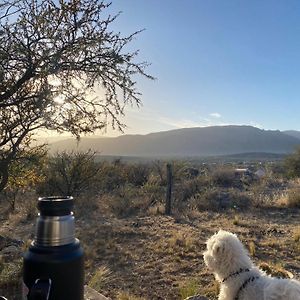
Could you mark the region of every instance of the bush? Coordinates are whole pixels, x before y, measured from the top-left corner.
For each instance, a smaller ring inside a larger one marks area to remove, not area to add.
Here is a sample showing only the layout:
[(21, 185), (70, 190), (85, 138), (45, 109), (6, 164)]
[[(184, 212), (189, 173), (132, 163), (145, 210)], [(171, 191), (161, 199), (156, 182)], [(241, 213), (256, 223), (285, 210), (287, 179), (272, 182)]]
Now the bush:
[(286, 205), (289, 207), (294, 208), (300, 208), (300, 188), (293, 188), (288, 191), (287, 197), (287, 201)]
[(9, 299), (16, 300), (21, 298), (21, 292), (20, 279), (22, 275), (22, 260), (18, 259), (20, 260), (15, 261), (7, 262), (0, 261), (0, 287), (1, 295), (3, 294), (7, 297), (9, 297)]
[(106, 199), (107, 203), (110, 208), (112, 213), (119, 217), (128, 217), (136, 214), (140, 212), (146, 212), (150, 205), (149, 198), (143, 196), (140, 189), (135, 188), (131, 185), (126, 185), (122, 187), (112, 195), (111, 195)]
[(185, 180), (181, 182), (177, 185), (175, 193), (176, 193), (176, 197), (178, 202), (184, 202), (193, 197), (197, 194), (211, 188), (211, 184), (210, 177), (204, 176), (199, 176), (197, 177), (189, 180)]
[(131, 165), (127, 165), (124, 170), (127, 176), (126, 177), (128, 183), (133, 185), (136, 186), (143, 186), (148, 180), (150, 173), (150, 169), (147, 165), (141, 164), (135, 164)]
[(225, 168), (220, 168), (222, 169), (215, 170), (212, 174), (212, 180), (214, 184), (219, 186), (222, 187), (231, 187), (235, 185), (235, 181), (236, 181), (234, 170)]
[(17, 203), (18, 204), (22, 205), (23, 200), (27, 193), (29, 193), (33, 190), (44, 180), (44, 176), (41, 171), (43, 168), (46, 157), (46, 150), (44, 146), (40, 146), (27, 151), (23, 151), (22, 156), (17, 159), (10, 164), (9, 171), (9, 178), (6, 186), (2, 193), (9, 204), (11, 211), (15, 211)]
[(111, 192), (125, 185), (126, 181), (126, 174), (124, 171), (124, 165), (119, 161), (113, 163), (105, 162), (103, 163), (100, 168), (98, 174), (98, 185), (99, 189), (103, 192)]
[(165, 187), (162, 186), (158, 183), (154, 181), (156, 180), (152, 177), (150, 177), (150, 180), (141, 188), (142, 196), (143, 197), (148, 199), (151, 206), (152, 205), (157, 204), (165, 200)]
[(284, 162), (287, 177), (292, 178), (296, 178), (300, 177), (300, 148), (298, 148), (295, 152), (287, 157)]
[(249, 207), (251, 203), (251, 201), (247, 194), (232, 189), (225, 191), (214, 189), (212, 190), (209, 190), (201, 194), (196, 195), (194, 199), (196, 206), (199, 210), (211, 210), (216, 211), (230, 209), (245, 209)]
[(37, 188), (39, 194), (48, 196), (55, 195), (69, 196), (70, 195), (78, 195), (83, 193), (95, 186), (95, 180), (99, 171), (99, 165), (94, 161), (95, 153), (90, 151), (85, 152), (63, 152), (56, 154), (56, 156), (49, 158), (48, 162), (44, 171), (45, 175), (45, 181), (39, 185), (38, 190)]
[(271, 177), (273, 176), (269, 176), (262, 179), (259, 179), (256, 183), (249, 187), (249, 190), (252, 194), (253, 202), (256, 207), (268, 206), (272, 206), (278, 201), (278, 197), (280, 197), (285, 191), (287, 187), (287, 181), (282, 179)]

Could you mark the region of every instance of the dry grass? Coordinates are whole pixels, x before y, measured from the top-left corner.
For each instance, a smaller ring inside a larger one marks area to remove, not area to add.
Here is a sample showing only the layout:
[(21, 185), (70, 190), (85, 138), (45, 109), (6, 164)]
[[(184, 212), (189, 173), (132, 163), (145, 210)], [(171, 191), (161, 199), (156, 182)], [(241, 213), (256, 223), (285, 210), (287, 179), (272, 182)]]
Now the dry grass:
[(296, 180), (291, 180), (289, 183), (289, 188), (287, 189), (283, 192), (279, 196), (277, 200), (277, 204), (281, 207), (298, 208), (300, 208), (300, 179), (294, 179)]
[(0, 288), (1, 294), (4, 293), (6, 294), (4, 295), (10, 299), (20, 299), (21, 295), (20, 296), (21, 290), (21, 281), (20, 281), (22, 270), (22, 259), (19, 258), (19, 259), (11, 261), (5, 261), (1, 260), (0, 263)]
[(278, 265), (274, 265), (269, 263), (264, 262), (259, 265), (259, 268), (264, 271), (269, 275), (274, 276), (272, 277), (289, 278), (293, 278), (293, 274), (284, 269), (282, 266)]
[(207, 286), (200, 290), (201, 292), (201, 294), (205, 295), (211, 299), (217, 299), (218, 293), (219, 295), (220, 287), (220, 286), (218, 282), (216, 281), (212, 281), (212, 283), (209, 283)]
[(188, 280), (179, 284), (179, 289), (180, 299), (185, 299), (188, 297), (198, 294), (199, 290), (199, 282), (194, 278), (192, 278)]
[(150, 206), (147, 211), (148, 215), (155, 216), (159, 215), (163, 215), (165, 211), (165, 206), (161, 204), (157, 204), (153, 206)]
[[(201, 212), (192, 207), (185, 214), (168, 217), (162, 215), (163, 206), (158, 203), (150, 215), (136, 215), (120, 218), (111, 213), (110, 209), (101, 197), (97, 210), (86, 210), (86, 215), (80, 214), (76, 216), (77, 234), (85, 250), (85, 263), (86, 283), (113, 299), (126, 300), (158, 299), (175, 300), (183, 299), (194, 294), (201, 294), (216, 300), (219, 288), (212, 275), (205, 267), (202, 256), (206, 240), (214, 233), (220, 229), (228, 230), (237, 234), (249, 251), (257, 265), (262, 262), (266, 262), (274, 274), (275, 268), (279, 272), (292, 272), (295, 276), (300, 268), (300, 229), (298, 223), (300, 216), (300, 209), (271, 208), (242, 211), (235, 210), (215, 211), (208, 210)], [(27, 219), (25, 214), (10, 215), (9, 220), (3, 220), (0, 229), (0, 235), (21, 238), (29, 243), (32, 236), (34, 220)], [(5, 273), (1, 273), (0, 287), (4, 287), (5, 295), (11, 295), (15, 280), (20, 276), (18, 261), (6, 262), (0, 264)], [(141, 199), (141, 203), (146, 200)]]
[(291, 207), (293, 208), (295, 207), (300, 208), (300, 188), (298, 187), (296, 188), (290, 189), (288, 192), (287, 203), (287, 207)]
[(117, 296), (116, 300), (147, 300), (144, 298), (138, 297), (126, 292), (119, 292)]
[(280, 241), (277, 237), (273, 236), (271, 236), (269, 237), (260, 243), (261, 246), (272, 248), (279, 248), (283, 246), (284, 246), (281, 241), (281, 239)]
[(299, 226), (297, 227), (293, 230), (293, 238), (296, 243), (300, 242), (300, 228)]
[(239, 225), (240, 223), (240, 219), (238, 215), (235, 215), (233, 221), (233, 225)]
[(254, 242), (255, 241), (249, 241), (248, 244), (249, 252), (252, 257), (254, 257), (256, 253), (256, 246)]
[[(199, 293), (213, 299), (217, 298), (219, 287), (212, 274), (205, 268), (202, 256), (206, 240), (214, 233), (220, 229), (231, 231), (239, 236), (257, 265), (261, 264), (271, 274), (290, 272), (296, 275), (300, 270), (300, 229), (299, 225), (300, 211), (300, 180), (287, 181), (283, 178), (277, 178), (269, 174), (261, 180), (241, 180), (233, 173), (234, 167), (206, 167), (205, 172), (195, 177), (185, 173), (186, 167), (181, 164), (174, 165), (173, 215), (169, 217), (164, 216), (164, 207), (166, 176), (165, 168), (163, 164), (153, 166), (131, 165), (116, 162), (102, 164), (99, 177), (91, 192), (76, 199), (75, 210), (77, 233), (85, 252), (85, 263), (86, 283), (113, 299), (124, 300), (161, 299), (176, 300)], [(32, 239), (36, 213), (36, 196), (33, 191), (23, 202), (17, 201), (17, 209), (15, 213), (8, 214), (6, 209), (1, 210), (0, 235), (25, 240), (24, 251)], [(12, 295), (20, 276), (20, 261), (14, 258), (10, 261), (0, 260), (0, 287), (10, 299), (14, 300)]]
[(112, 279), (112, 272), (106, 266), (102, 266), (97, 269), (92, 277), (89, 282), (88, 285), (92, 288), (100, 292), (103, 291), (104, 288), (108, 281)]

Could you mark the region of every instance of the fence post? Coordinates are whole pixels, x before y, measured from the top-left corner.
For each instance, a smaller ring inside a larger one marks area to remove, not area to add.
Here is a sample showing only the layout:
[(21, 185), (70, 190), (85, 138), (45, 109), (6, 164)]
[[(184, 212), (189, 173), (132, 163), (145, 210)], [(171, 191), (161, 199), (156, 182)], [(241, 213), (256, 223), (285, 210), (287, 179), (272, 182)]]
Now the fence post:
[(173, 183), (172, 172), (172, 168), (171, 164), (168, 163), (167, 166), (167, 186), (166, 197), (165, 210), (165, 214), (167, 215), (171, 215), (172, 195), (172, 187)]

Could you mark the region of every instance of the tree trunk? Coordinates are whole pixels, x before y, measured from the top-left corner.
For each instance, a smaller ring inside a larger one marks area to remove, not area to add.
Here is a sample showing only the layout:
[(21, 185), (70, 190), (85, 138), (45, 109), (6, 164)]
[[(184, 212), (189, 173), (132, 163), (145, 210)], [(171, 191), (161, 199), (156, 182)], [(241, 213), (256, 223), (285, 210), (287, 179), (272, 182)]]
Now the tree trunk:
[(3, 191), (6, 186), (7, 185), (9, 176), (8, 171), (8, 165), (7, 163), (4, 163), (0, 164), (0, 192)]

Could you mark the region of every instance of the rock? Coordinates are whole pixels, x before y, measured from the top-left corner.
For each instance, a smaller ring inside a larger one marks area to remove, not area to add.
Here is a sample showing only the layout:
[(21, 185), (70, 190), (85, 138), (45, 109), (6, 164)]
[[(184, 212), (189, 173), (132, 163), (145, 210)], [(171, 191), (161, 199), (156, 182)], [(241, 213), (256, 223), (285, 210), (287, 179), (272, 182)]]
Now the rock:
[(10, 246), (3, 248), (0, 253), (1, 255), (6, 256), (13, 257), (21, 255), (21, 249), (14, 245), (10, 245)]
[(5, 247), (7, 246), (7, 241), (5, 237), (1, 235), (0, 236), (0, 250), (1, 250)]
[(87, 286), (85, 286), (85, 292), (84, 299), (87, 300), (111, 300), (111, 299), (104, 296), (99, 293), (93, 289)]
[(24, 241), (16, 239), (13, 239), (9, 237), (5, 237), (0, 235), (0, 250), (4, 249), (6, 247), (10, 246), (14, 246), (18, 247), (23, 245), (24, 243)]
[(9, 237), (1, 236), (0, 234), (0, 256), (4, 258), (9, 260), (18, 256), (22, 257), (21, 256), (22, 252), (21, 245), (25, 243), (21, 240), (13, 239)]

